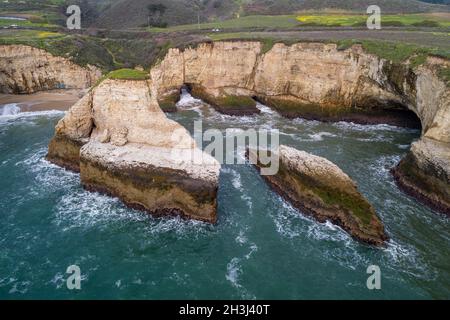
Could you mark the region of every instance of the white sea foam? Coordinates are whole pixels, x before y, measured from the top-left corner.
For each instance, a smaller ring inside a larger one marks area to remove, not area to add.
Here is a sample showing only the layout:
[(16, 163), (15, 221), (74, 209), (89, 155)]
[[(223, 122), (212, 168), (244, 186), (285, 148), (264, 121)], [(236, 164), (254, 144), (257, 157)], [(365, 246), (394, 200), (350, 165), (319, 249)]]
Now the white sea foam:
[[(29, 117), (51, 116), (61, 115), (65, 114), (65, 112), (60, 110), (52, 110), (36, 111), (24, 112), (20, 112), (20, 107), (13, 108), (15, 106), (11, 106), (1, 112), (0, 117), (2, 119), (13, 119)], [(3, 109), (4, 108), (9, 105), (5, 105), (7, 106), (3, 106)]]
[(234, 257), (227, 265), (227, 272), (225, 276), (227, 280), (231, 282), (233, 286), (240, 288), (242, 286), (238, 283), (239, 277), (239, 276), (242, 272), (240, 265), (240, 259), (236, 257)]
[(393, 138), (389, 138), (384, 136), (385, 135), (376, 135), (376, 136), (368, 138), (356, 138), (357, 141), (366, 142), (382, 142), (386, 143), (394, 141), (393, 140)]
[(243, 258), (234, 257), (227, 265), (227, 271), (224, 277), (229, 281), (230, 281), (233, 286), (238, 289), (243, 299), (255, 299), (257, 298), (239, 283), (240, 277), (243, 273), (242, 262), (251, 258), (252, 254), (258, 250), (257, 244), (251, 244), (249, 253), (245, 254)]
[(248, 240), (243, 231), (241, 230), (239, 233), (239, 234), (235, 239), (236, 242), (242, 245), (243, 244), (247, 243)]
[(30, 190), (26, 196), (39, 197), (46, 193), (41, 192), (46, 189), (50, 192), (66, 191), (59, 200), (55, 207), (55, 223), (61, 226), (63, 231), (67, 231), (76, 228), (107, 227), (108, 223), (146, 222), (145, 229), (148, 234), (163, 234), (170, 231), (181, 237), (187, 236), (194, 238), (207, 231), (208, 224), (196, 221), (186, 221), (179, 217), (160, 219), (151, 217), (145, 213), (127, 208), (119, 199), (83, 190), (80, 185), (79, 174), (68, 171), (53, 164), (44, 159), (48, 148), (41, 148), (27, 158), (16, 163), (15, 165), (29, 171), (33, 172), (36, 182), (29, 185)]
[(319, 133), (309, 134), (308, 135), (312, 141), (323, 141), (324, 139), (324, 137), (336, 137), (336, 135), (328, 132), (317, 132)]
[(276, 227), (277, 232), (283, 236), (287, 238), (294, 238), (299, 236), (304, 233), (304, 228), (297, 228), (297, 223), (294, 222), (297, 220), (308, 220), (310, 219), (300, 214), (292, 205), (282, 198), (276, 199), (281, 202), (281, 207), (273, 213), (276, 213), (272, 217)]
[(226, 123), (228, 126), (230, 128), (234, 126), (240, 125), (253, 124), (257, 123), (259, 117), (255, 116), (235, 116), (223, 114), (217, 111), (210, 107), (209, 108), (209, 116), (206, 118), (210, 121), (220, 123)]
[(309, 120), (302, 118), (296, 118), (292, 120), (292, 122), (293, 124), (305, 126), (306, 125), (310, 127), (312, 127), (317, 126), (323, 124), (319, 121), (315, 120)]
[(245, 255), (245, 257), (247, 260), (251, 258), (252, 254), (256, 252), (257, 250), (258, 252), (258, 248), (256, 244), (252, 244), (250, 247), (250, 251), (249, 253)]
[(348, 130), (365, 132), (376, 131), (381, 131), (402, 132), (417, 132), (418, 130), (416, 129), (406, 128), (385, 124), (377, 124), (373, 125), (357, 124), (352, 122), (348, 122), (340, 121), (342, 122), (337, 122), (332, 124), (333, 126), (343, 130)]
[(241, 176), (237, 171), (227, 167), (221, 169), (223, 174), (224, 173), (228, 175), (231, 175), (231, 182), (234, 188), (241, 192), (243, 191), (242, 185)]
[(16, 167), (22, 168), (32, 173), (34, 178), (35, 182), (28, 185), (29, 191), (28, 196), (38, 197), (45, 196), (44, 190), (53, 191), (69, 190), (75, 186), (78, 186), (79, 182), (79, 174), (66, 170), (47, 161), (45, 157), (48, 148), (44, 147), (39, 149), (26, 158), (15, 163)]
[(25, 294), (28, 290), (28, 288), (31, 283), (30, 281), (22, 281), (20, 282), (16, 282), (14, 283), (12, 288), (9, 290), (9, 294)]
[(413, 246), (400, 243), (394, 239), (392, 239), (387, 243), (387, 247), (384, 249), (384, 253), (388, 256), (384, 257), (391, 263), (387, 264), (390, 268), (396, 269), (395, 271), (407, 274), (417, 279), (420, 279), (428, 281), (432, 281), (436, 280), (438, 275), (438, 271), (434, 269), (429, 268), (419, 255)]
[(186, 110), (193, 111), (199, 114), (199, 116), (203, 117), (202, 107), (206, 106), (205, 105), (203, 101), (199, 99), (194, 98), (191, 94), (184, 90), (183, 91), (182, 95), (181, 93), (180, 99), (177, 103), (176, 105), (179, 110)]
[(285, 136), (289, 136), (293, 138), (297, 138), (298, 136), (298, 135), (293, 133), (289, 133), (281, 132), (280, 130), (279, 135)]
[(257, 103), (256, 106), (256, 108), (260, 110), (262, 114), (274, 115), (278, 115), (278, 113), (274, 110), (267, 106), (260, 103)]
[(19, 106), (17, 104), (13, 103), (12, 104), (8, 104), (1, 106), (0, 107), (0, 116), (13, 116), (18, 114), (21, 110)]
[(312, 239), (323, 241), (323, 240), (330, 241), (335, 241), (347, 243), (347, 244), (353, 241), (348, 233), (346, 233), (343, 229), (336, 225), (334, 225), (328, 221), (324, 223), (319, 223), (317, 222), (309, 225), (307, 234), (309, 238), (314, 238)]
[(374, 163), (369, 166), (369, 170), (381, 178), (388, 179), (390, 176), (390, 170), (394, 167), (400, 162), (401, 158), (401, 156), (397, 155), (392, 155), (390, 156), (382, 156), (375, 161)]
[(210, 232), (212, 226), (206, 223), (192, 220), (186, 220), (179, 217), (172, 217), (158, 218), (141, 211), (133, 210), (125, 206), (119, 199), (100, 194), (77, 189), (63, 196), (57, 204), (55, 210), (55, 218), (54, 222), (64, 231), (69, 231), (74, 228), (81, 228), (85, 229), (96, 228), (107, 228), (115, 224), (121, 224), (125, 225), (138, 223), (138, 226), (147, 237), (145, 238), (151, 243), (159, 242), (159, 236), (163, 236), (168, 233), (176, 235), (179, 240), (188, 239), (192, 241)]
[(177, 107), (184, 108), (194, 107), (199, 105), (204, 103), (203, 102), (203, 101), (199, 99), (194, 98), (190, 93), (185, 90), (183, 90), (182, 95), (181, 93), (180, 100), (176, 103)]
[(231, 183), (234, 188), (239, 191), (240, 196), (241, 198), (246, 204), (249, 210), (247, 212), (251, 214), (253, 211), (253, 203), (252, 198), (248, 195), (247, 195), (246, 191), (243, 186), (241, 174), (237, 171), (229, 168), (224, 168), (221, 172), (232, 175), (231, 176)]
[[(319, 223), (311, 218), (302, 215), (285, 200), (281, 200), (283, 210), (277, 210), (277, 214), (273, 216), (277, 231), (283, 236), (294, 241), (298, 238), (314, 239), (320, 243), (324, 241), (333, 242), (337, 245), (330, 248), (323, 248), (321, 254), (322, 257), (328, 260), (336, 262), (342, 266), (353, 270), (365, 268), (372, 263), (372, 262), (363, 249), (365, 246), (356, 241), (346, 232), (341, 228), (329, 222), (323, 223)], [(437, 276), (437, 272), (428, 270), (425, 263), (419, 259), (413, 247), (402, 245), (391, 239), (387, 244), (386, 249), (379, 249), (373, 248), (377, 255), (383, 254), (382, 258), (387, 260), (385, 266), (406, 274), (423, 279), (432, 279)]]
[(25, 112), (19, 112), (14, 114), (2, 115), (0, 113), (0, 125), (8, 125), (15, 124), (19, 121), (24, 122), (30, 125), (34, 125), (34, 122), (30, 121), (35, 119), (39, 117), (59, 117), (63, 115), (64, 115), (64, 111), (54, 110), (46, 110), (48, 111)]
[(320, 223), (314, 219), (301, 213), (284, 200), (280, 198), (281, 204), (281, 208), (277, 210), (277, 214), (272, 216), (278, 233), (282, 236), (292, 241), (293, 245), (299, 241), (302, 243), (305, 241), (316, 241), (317, 245), (321, 245), (324, 241), (334, 243), (333, 247), (321, 247), (321, 251), (320, 255), (325, 259), (339, 263), (342, 266), (354, 270), (357, 265), (361, 265), (364, 259), (362, 255), (358, 252), (359, 244), (352, 239), (351, 236), (338, 226), (334, 225), (330, 222)]
[(55, 284), (56, 289), (61, 289), (66, 284), (65, 275), (64, 275), (60, 272), (58, 272), (50, 281), (54, 286)]

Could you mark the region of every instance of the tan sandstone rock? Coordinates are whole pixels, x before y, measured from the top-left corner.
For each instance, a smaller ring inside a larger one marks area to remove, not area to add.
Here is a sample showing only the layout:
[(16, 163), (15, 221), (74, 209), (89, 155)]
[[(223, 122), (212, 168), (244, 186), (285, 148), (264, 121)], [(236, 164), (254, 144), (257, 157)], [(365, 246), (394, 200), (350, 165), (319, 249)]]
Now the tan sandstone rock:
[[(150, 71), (152, 99), (168, 100), (171, 110), (181, 87), (186, 84), (214, 102), (227, 101), (244, 101), (250, 97), (256, 97), (286, 116), (328, 120), (344, 120), (365, 123), (386, 123), (406, 125), (416, 124), (416, 119), (404, 120), (404, 113), (397, 114), (397, 109), (413, 111), (421, 121), (424, 143), (415, 144), (408, 157), (402, 163), (410, 162), (418, 174), (431, 177), (425, 185), (411, 179), (407, 182), (404, 166), (399, 166), (395, 171), (396, 180), (403, 189), (414, 190), (411, 194), (421, 194), (420, 199), (446, 212), (450, 211), (446, 199), (437, 200), (447, 193), (449, 170), (444, 164), (450, 162), (448, 155), (450, 95), (448, 85), (438, 77), (438, 68), (449, 67), (449, 60), (430, 57), (423, 66), (413, 70), (407, 63), (395, 64), (365, 52), (358, 44), (342, 51), (334, 44), (312, 43), (300, 43), (292, 45), (276, 44), (268, 52), (263, 52), (263, 45), (256, 41), (227, 41), (201, 44), (196, 47), (183, 50), (171, 48), (166, 57)], [(142, 92), (146, 90), (129, 91), (127, 86), (100, 86), (91, 97), (82, 102), (66, 117), (66, 121), (78, 124), (67, 126), (64, 121), (58, 125), (57, 132), (63, 132), (55, 138), (54, 142), (71, 136), (71, 148), (50, 148), (57, 151), (55, 157), (65, 153), (77, 163), (75, 150), (92, 128), (92, 137), (101, 136), (107, 129), (110, 136), (105, 141), (118, 129), (127, 128), (127, 135), (123, 134), (119, 143), (144, 143), (150, 139), (158, 146), (165, 145), (166, 134), (156, 129), (149, 135), (145, 128), (155, 121), (133, 116), (140, 113), (129, 113), (121, 107), (127, 101), (144, 101), (143, 105), (132, 103), (137, 109), (142, 109), (148, 99)], [(109, 106), (105, 118), (103, 108), (97, 108), (104, 102)], [(150, 118), (157, 119), (162, 116), (155, 111)], [(422, 158), (427, 159), (426, 166), (418, 164)], [(143, 82), (137, 86), (143, 87), (149, 83)], [(92, 111), (92, 116), (82, 108)], [(157, 105), (156, 100), (149, 105)], [(78, 112), (84, 115), (79, 118)], [(95, 124), (90, 126), (91, 119)]]
[[(382, 246), (387, 239), (382, 222), (376, 214), (374, 209), (366, 199), (362, 196), (353, 180), (338, 167), (327, 159), (320, 157), (282, 145), (276, 153), (278, 154), (280, 167), (277, 174), (263, 176), (270, 186), (283, 197), (301, 211), (312, 216), (320, 222), (330, 221), (340, 226), (358, 240), (378, 246)], [(257, 156), (253, 150), (248, 151)], [(259, 162), (257, 167), (262, 167)]]
[(156, 92), (149, 81), (105, 80), (69, 110), (64, 118), (57, 124), (55, 137), (51, 141), (47, 158), (53, 162), (81, 172), (81, 182), (86, 189), (106, 193), (118, 197), (130, 206), (145, 210), (157, 215), (177, 215), (208, 222), (216, 222), (216, 200), (220, 164), (212, 157), (197, 149), (194, 140), (182, 126), (166, 117), (159, 107), (156, 98)]
[[(310, 43), (300, 43), (289, 45), (278, 43), (265, 53), (262, 49), (263, 45), (256, 41), (229, 41), (201, 44), (196, 47), (183, 50), (171, 49), (159, 65), (150, 71), (159, 96), (164, 96), (178, 91), (184, 83), (191, 86), (194, 94), (214, 104), (219, 100), (239, 97), (238, 101), (245, 101), (244, 97), (255, 97), (287, 117), (303, 117), (309, 119), (337, 121), (351, 121), (359, 123), (384, 123), (414, 127), (419, 125), (416, 118), (404, 112), (412, 110), (420, 120), (422, 128), (422, 136), (428, 138), (426, 145), (435, 144), (432, 150), (443, 150), (427, 157), (432, 160), (427, 167), (417, 167), (425, 176), (431, 176), (442, 183), (429, 185), (428, 189), (447, 187), (447, 182), (436, 172), (445, 172), (446, 177), (450, 175), (447, 167), (440, 164), (450, 162), (446, 152), (450, 139), (450, 90), (444, 81), (438, 77), (438, 68), (449, 67), (450, 61), (439, 58), (429, 58), (423, 66), (413, 70), (408, 64), (396, 64), (365, 52), (359, 44), (344, 50), (339, 50), (336, 44)], [(422, 157), (430, 148), (417, 152), (420, 148), (416, 146), (411, 152), (409, 159)], [(425, 202), (429, 204), (435, 202), (436, 198), (431, 190)], [(402, 186), (401, 169), (396, 170), (396, 181)], [(416, 191), (423, 190), (423, 186), (416, 185)], [(450, 207), (445, 206), (444, 212), (450, 212)], [(445, 194), (445, 190), (441, 190), (440, 195)], [(217, 110), (224, 112), (222, 107)], [(442, 207), (442, 202), (437, 206)]]
[(0, 92), (5, 93), (31, 93), (44, 90), (57, 89), (83, 89), (91, 87), (101, 76), (101, 71), (97, 68), (93, 66), (82, 67), (77, 65), (66, 58), (54, 56), (43, 50), (23, 45), (0, 45)]

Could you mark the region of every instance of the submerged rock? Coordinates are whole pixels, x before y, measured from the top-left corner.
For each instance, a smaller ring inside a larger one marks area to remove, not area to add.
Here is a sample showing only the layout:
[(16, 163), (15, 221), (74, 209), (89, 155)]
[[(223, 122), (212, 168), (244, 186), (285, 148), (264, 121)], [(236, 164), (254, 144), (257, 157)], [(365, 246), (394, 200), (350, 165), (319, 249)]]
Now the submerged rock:
[[(378, 246), (382, 246), (387, 239), (382, 223), (371, 204), (362, 196), (353, 180), (338, 167), (326, 159), (282, 145), (277, 152), (279, 157), (279, 171), (276, 175), (263, 176), (270, 186), (284, 198), (300, 210), (312, 216), (321, 222), (329, 221), (341, 227), (355, 238), (366, 243)], [(253, 150), (249, 150), (249, 157), (260, 158)], [(258, 161), (257, 168), (264, 166)]]
[(216, 201), (220, 164), (212, 157), (205, 154), (197, 148), (190, 134), (179, 124), (167, 118), (158, 105), (151, 81), (105, 80), (95, 88), (69, 110), (66, 115), (56, 126), (56, 133), (49, 146), (48, 159), (52, 162), (73, 170), (80, 171), (81, 182), (86, 189), (105, 193), (118, 197), (131, 207), (142, 209), (157, 215), (176, 215), (213, 223), (216, 221)]

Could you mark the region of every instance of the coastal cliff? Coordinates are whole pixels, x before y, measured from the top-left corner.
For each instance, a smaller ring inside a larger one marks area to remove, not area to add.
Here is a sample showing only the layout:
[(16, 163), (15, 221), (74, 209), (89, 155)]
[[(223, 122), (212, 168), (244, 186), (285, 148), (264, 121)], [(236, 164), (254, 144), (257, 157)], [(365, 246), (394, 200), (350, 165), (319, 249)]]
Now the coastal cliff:
[(101, 71), (97, 68), (93, 66), (82, 67), (65, 58), (54, 56), (47, 52), (40, 49), (22, 45), (0, 45), (0, 93), (27, 94), (45, 90), (58, 89), (85, 89), (91, 87), (101, 76)]
[[(233, 105), (232, 115), (238, 113), (236, 109), (240, 102), (245, 115), (256, 109), (248, 101), (249, 97), (259, 100), (290, 118), (299, 117), (329, 121), (351, 121), (359, 123), (385, 123), (403, 126), (422, 126), (422, 139), (414, 144), (409, 154), (393, 172), (400, 187), (423, 202), (445, 213), (450, 213), (450, 170), (448, 164), (450, 160), (450, 89), (438, 75), (440, 67), (450, 68), (450, 61), (430, 56), (420, 67), (412, 67), (409, 60), (402, 64), (396, 64), (365, 52), (359, 44), (341, 51), (336, 44), (310, 43), (300, 43), (289, 45), (278, 43), (266, 51), (262, 43), (255, 41), (228, 41), (201, 44), (194, 48), (182, 49), (170, 49), (166, 56), (151, 72), (160, 100), (175, 100), (180, 88), (185, 85), (191, 88), (193, 95), (206, 100), (222, 112), (226, 113), (231, 100)], [(410, 111), (414, 112), (419, 120), (411, 116)]]
[(155, 215), (176, 215), (212, 223), (216, 222), (216, 200), (220, 164), (212, 157), (197, 149), (194, 141), (186, 130), (179, 124), (168, 119), (158, 106), (156, 95), (150, 80), (113, 80), (107, 79), (94, 88), (67, 112), (66, 116), (57, 124), (55, 135), (50, 143), (47, 159), (56, 164), (80, 172), (82, 185), (88, 190), (101, 192), (118, 197), (131, 207), (145, 210)]
[(151, 74), (158, 87), (158, 95), (163, 98), (175, 93), (184, 84), (191, 86), (193, 95), (205, 98), (214, 105), (220, 105), (228, 100), (234, 100), (235, 104), (240, 103), (238, 98), (248, 105), (246, 98), (253, 97), (262, 101), (287, 117), (300, 117), (324, 120), (354, 120), (358, 122), (370, 122), (371, 113), (380, 109), (387, 111), (395, 110), (404, 105), (404, 98), (399, 95), (384, 81), (383, 68), (387, 62), (364, 52), (361, 46), (356, 45), (346, 50), (338, 50), (337, 44), (307, 43), (300, 43), (289, 46), (278, 42), (267, 53), (260, 42), (234, 41), (201, 44), (197, 47), (184, 50), (171, 49), (158, 66), (152, 69)]
[[(401, 189), (438, 211), (450, 213), (450, 96), (448, 84), (439, 77), (439, 70), (450, 67), (450, 61), (432, 56), (415, 68), (410, 61), (397, 64), (368, 53), (359, 44), (342, 50), (335, 44), (311, 43), (300, 43), (289, 45), (278, 43), (268, 50), (259, 41), (227, 41), (201, 44), (195, 47), (184, 49), (170, 49), (164, 59), (150, 70), (150, 86), (154, 105), (164, 105), (164, 109), (176, 110), (175, 105), (182, 87), (187, 86), (193, 94), (206, 100), (221, 112), (232, 114), (249, 114), (259, 112), (253, 100), (260, 100), (286, 117), (300, 117), (330, 121), (346, 120), (362, 123), (387, 123), (406, 126), (417, 125), (414, 121), (419, 121), (422, 129), (421, 139), (414, 143), (409, 153), (392, 172), (395, 179)], [(117, 118), (116, 112), (111, 111), (96, 123), (92, 114), (99, 118), (102, 112), (95, 112), (99, 97), (113, 107), (117, 98), (115, 85), (108, 89), (103, 84), (88, 94), (70, 110), (67, 116), (57, 127), (57, 133), (51, 143), (49, 156), (54, 162), (74, 170), (80, 170), (80, 149), (92, 136), (116, 146), (126, 145), (130, 136), (138, 143), (145, 143), (149, 137), (139, 140), (143, 135), (135, 133), (134, 125), (130, 128), (104, 127), (103, 123), (110, 117)], [(12, 52), (16, 50), (34, 51), (46, 55), (41, 50), (20, 46), (12, 46), (2, 51)], [(53, 78), (44, 72), (40, 82), (25, 81), (29, 89), (29, 83), (54, 83)], [(4, 89), (6, 83), (15, 83), (15, 87), (20, 87), (21, 76), (14, 75), (12, 82), (1, 80)], [(83, 76), (78, 77), (83, 85), (90, 85), (92, 78), (80, 71)], [(133, 90), (124, 89), (122, 101), (126, 101)], [(141, 123), (143, 119), (127, 119), (132, 123)], [(75, 118), (73, 125), (66, 125), (66, 120)], [(154, 129), (152, 139), (158, 138), (158, 132)], [(410, 119), (411, 111), (416, 115), (417, 119)], [(46, 87), (38, 84), (37, 88)]]

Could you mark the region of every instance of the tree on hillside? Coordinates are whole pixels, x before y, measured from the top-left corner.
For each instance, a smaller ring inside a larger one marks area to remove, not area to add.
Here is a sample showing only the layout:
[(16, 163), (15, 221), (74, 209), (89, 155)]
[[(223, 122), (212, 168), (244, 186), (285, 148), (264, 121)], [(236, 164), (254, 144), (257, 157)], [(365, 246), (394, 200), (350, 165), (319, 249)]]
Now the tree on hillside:
[(161, 3), (157, 3), (159, 4), (150, 4), (147, 6), (148, 12), (148, 26), (163, 27), (164, 27), (168, 24), (163, 22), (162, 21), (162, 17), (168, 8), (163, 4)]
[(186, 0), (186, 3), (197, 12), (197, 19), (198, 27), (200, 30), (200, 15), (201, 13), (205, 8), (208, 1), (206, 0)]

